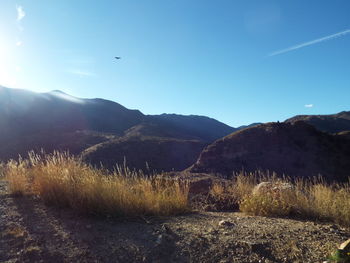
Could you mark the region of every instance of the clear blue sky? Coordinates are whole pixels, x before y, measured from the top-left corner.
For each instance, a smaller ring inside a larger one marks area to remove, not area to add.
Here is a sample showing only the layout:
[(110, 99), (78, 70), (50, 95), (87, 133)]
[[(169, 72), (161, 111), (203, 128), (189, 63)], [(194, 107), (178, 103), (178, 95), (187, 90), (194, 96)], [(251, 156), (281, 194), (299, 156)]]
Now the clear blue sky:
[[(322, 1), (318, 0), (268, 1), (229, 0), (223, 1), (187, 0), (107, 1), (71, 0), (49, 1), (17, 0), (0, 0), (0, 85), (43, 92), (58, 89), (79, 97), (100, 97), (113, 100), (129, 108), (139, 109), (146, 114), (174, 113), (207, 115), (234, 126), (255, 122), (280, 121), (297, 114), (326, 114), (350, 109), (350, 30), (350, 0)], [(115, 60), (113, 56), (121, 56), (122, 60)]]

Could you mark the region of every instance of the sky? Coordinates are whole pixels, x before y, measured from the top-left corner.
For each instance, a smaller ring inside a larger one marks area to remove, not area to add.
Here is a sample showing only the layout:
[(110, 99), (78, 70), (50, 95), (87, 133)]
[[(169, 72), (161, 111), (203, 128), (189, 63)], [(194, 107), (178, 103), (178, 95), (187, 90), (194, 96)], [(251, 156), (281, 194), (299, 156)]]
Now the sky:
[[(0, 86), (25, 89), (40, 92), (45, 92), (58, 89), (75, 96), (86, 98), (103, 98), (115, 101), (131, 109), (139, 109), (145, 114), (171, 113), (205, 115), (226, 123), (234, 127), (255, 122), (282, 121), (297, 114), (330, 114), (350, 109), (350, 0), (295, 0), (291, 1), (249, 0), (147, 0), (102, 0), (98, 1), (86, 0), (35, 1), (31, 0), (0, 0)], [(114, 56), (121, 56), (119, 61)]]

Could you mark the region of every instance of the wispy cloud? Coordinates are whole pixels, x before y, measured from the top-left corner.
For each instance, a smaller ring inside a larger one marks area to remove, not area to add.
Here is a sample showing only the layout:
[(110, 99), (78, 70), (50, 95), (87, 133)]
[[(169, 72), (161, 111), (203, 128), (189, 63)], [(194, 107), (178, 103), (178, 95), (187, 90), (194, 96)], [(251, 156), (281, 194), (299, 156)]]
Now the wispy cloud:
[(68, 73), (76, 75), (82, 77), (95, 77), (98, 76), (94, 73), (90, 71), (81, 70), (77, 69), (71, 69), (67, 71)]
[(21, 22), (26, 15), (26, 14), (22, 6), (18, 6), (17, 4), (16, 8), (17, 12), (17, 26), (19, 31), (23, 31), (24, 30)]
[(269, 56), (274, 56), (289, 52), (295, 50), (305, 47), (309, 46), (322, 42), (334, 39), (340, 37), (344, 36), (350, 33), (350, 29), (348, 29), (343, 31), (330, 35), (317, 39), (303, 43), (284, 49), (273, 52), (268, 55)]
[(69, 58), (64, 61), (67, 65), (66, 66), (65, 72), (71, 74), (81, 77), (97, 77), (97, 75), (95, 72), (95, 61), (93, 57), (81, 56), (75, 56)]
[(311, 108), (315, 105), (311, 104), (305, 104), (304, 107), (307, 108)]
[(17, 4), (16, 8), (17, 12), (17, 20), (18, 22), (22, 20), (25, 16), (26, 14), (22, 6), (18, 6)]
[(22, 45), (22, 41), (17, 41), (16, 44), (16, 46), (21, 46)]

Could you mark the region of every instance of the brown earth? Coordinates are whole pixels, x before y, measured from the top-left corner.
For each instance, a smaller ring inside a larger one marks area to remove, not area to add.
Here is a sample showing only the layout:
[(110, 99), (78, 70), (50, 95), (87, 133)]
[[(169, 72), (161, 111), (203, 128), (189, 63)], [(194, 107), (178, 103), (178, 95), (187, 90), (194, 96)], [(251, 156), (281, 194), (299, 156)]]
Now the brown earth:
[(168, 218), (141, 218), (127, 219), (95, 218), (79, 215), (71, 210), (48, 207), (35, 197), (12, 197), (6, 193), (6, 185), (5, 181), (0, 181), (0, 262), (239, 262), (243, 263), (254, 262), (323, 262), (328, 254), (336, 248), (336, 246), (350, 237), (350, 230), (334, 225), (287, 219), (254, 217), (235, 212), (224, 213), (203, 212)]

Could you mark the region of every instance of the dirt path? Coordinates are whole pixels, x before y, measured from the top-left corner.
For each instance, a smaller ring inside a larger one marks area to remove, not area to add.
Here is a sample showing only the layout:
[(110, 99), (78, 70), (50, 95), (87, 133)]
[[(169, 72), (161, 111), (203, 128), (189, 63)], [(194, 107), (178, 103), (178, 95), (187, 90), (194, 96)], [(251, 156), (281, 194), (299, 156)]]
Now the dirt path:
[[(0, 182), (0, 262), (243, 262), (323, 262), (328, 254), (336, 245), (350, 237), (350, 231), (331, 224), (319, 224), (307, 221), (246, 216), (240, 213), (201, 213), (170, 218), (154, 218), (127, 220), (119, 220), (88, 218), (75, 214), (72, 210), (54, 208), (45, 206), (40, 200), (26, 197), (14, 198), (6, 194), (6, 182)], [(218, 224), (225, 219), (226, 225)]]

